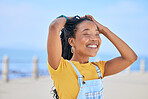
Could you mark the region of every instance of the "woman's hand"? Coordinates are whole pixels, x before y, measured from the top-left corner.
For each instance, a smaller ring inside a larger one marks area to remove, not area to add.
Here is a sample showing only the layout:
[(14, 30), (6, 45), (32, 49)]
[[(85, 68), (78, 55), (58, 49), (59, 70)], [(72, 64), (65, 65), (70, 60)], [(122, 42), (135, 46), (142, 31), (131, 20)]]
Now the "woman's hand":
[(101, 34), (104, 34), (105, 30), (106, 29), (108, 28), (104, 26), (98, 22), (92, 17), (94, 16), (89, 15), (85, 15), (85, 16), (94, 22), (97, 26), (98, 27)]

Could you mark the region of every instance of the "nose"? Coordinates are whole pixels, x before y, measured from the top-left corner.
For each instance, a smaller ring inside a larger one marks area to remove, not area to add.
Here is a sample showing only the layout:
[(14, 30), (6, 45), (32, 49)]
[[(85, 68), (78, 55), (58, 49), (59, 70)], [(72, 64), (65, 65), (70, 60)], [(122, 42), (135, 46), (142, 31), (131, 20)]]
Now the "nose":
[(95, 35), (90, 35), (90, 40), (94, 41), (99, 39), (101, 37), (99, 37)]
[(90, 37), (90, 41), (94, 41), (98, 42), (99, 46), (100, 45), (102, 41), (100, 37), (101, 36), (91, 35)]

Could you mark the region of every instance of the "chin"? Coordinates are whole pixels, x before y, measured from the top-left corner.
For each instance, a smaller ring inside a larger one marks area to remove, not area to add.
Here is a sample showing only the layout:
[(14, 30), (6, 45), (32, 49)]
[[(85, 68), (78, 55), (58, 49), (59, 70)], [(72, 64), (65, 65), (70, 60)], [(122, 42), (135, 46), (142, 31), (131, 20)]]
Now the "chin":
[(96, 53), (89, 55), (89, 57), (94, 57), (98, 54)]
[(95, 57), (97, 54), (99, 50), (100, 49), (94, 51), (90, 51), (86, 52), (89, 57)]

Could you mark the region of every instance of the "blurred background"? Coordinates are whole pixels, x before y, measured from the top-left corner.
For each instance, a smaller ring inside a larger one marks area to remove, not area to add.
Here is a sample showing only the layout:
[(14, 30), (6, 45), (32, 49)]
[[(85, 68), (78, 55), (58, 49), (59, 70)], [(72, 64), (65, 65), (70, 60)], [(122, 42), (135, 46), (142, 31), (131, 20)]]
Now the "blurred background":
[[(54, 19), (60, 15), (73, 16), (77, 15), (82, 16), (87, 14), (91, 15), (99, 22), (108, 28), (123, 40), (135, 51), (138, 56), (138, 60), (133, 64), (131, 66), (129, 70), (132, 74), (141, 75), (140, 73), (141, 71), (144, 72), (142, 75), (146, 75), (148, 71), (148, 45), (147, 47), (148, 39), (148, 5), (148, 1), (146, 0), (95, 0), (85, 1), (87, 0), (72, 0), (74, 1), (66, 0), (41, 0), (43, 1), (37, 0), (0, 0), (0, 81), (2, 81), (2, 73), (7, 72), (8, 74), (8, 78), (4, 80), (10, 79), (9, 83), (14, 80), (18, 80), (18, 78), (30, 78), (36, 70), (35, 66), (37, 66), (37, 72), (36, 76), (50, 76), (48, 72), (47, 65), (46, 66), (47, 60), (47, 45), (48, 29), (49, 25)], [(90, 58), (90, 61), (106, 60), (106, 61), (118, 56), (121, 56), (117, 50), (109, 40), (102, 35), (101, 34), (102, 44), (98, 53), (96, 57)], [(2, 87), (5, 83), (0, 84), (0, 89), (4, 89), (6, 91), (0, 90), (0, 98), (4, 99), (5, 96), (12, 96), (7, 93), (7, 86), (9, 90), (8, 85)], [(144, 85), (148, 88), (148, 81), (143, 81)], [(3, 69), (5, 65), (8, 66), (8, 71), (7, 69)], [(147, 99), (145, 95), (143, 99)], [(140, 80), (143, 77), (139, 76)], [(45, 81), (41, 79), (42, 83), (41, 84)], [(31, 81), (32, 86), (34, 82)], [(133, 82), (137, 81), (136, 78)], [(106, 99), (110, 99), (107, 96)], [(131, 97), (126, 99), (132, 99)], [(135, 92), (135, 94), (139, 92)]]

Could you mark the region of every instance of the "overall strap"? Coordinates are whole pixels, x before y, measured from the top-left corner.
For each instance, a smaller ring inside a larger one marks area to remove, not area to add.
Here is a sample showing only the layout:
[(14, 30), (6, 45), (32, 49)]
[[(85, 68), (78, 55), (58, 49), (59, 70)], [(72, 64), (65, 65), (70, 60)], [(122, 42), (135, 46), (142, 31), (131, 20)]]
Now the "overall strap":
[(72, 66), (77, 74), (79, 78), (80, 77), (81, 79), (82, 76), (78, 70), (72, 62), (68, 61)]
[(99, 76), (99, 80), (101, 78), (102, 79), (103, 78), (100, 70), (97, 65), (94, 64), (96, 68), (97, 72)]
[(82, 84), (83, 80), (82, 79), (83, 77), (75, 66), (72, 62), (68, 61), (72, 66), (74, 69), (78, 76), (79, 88), (83, 85)]

